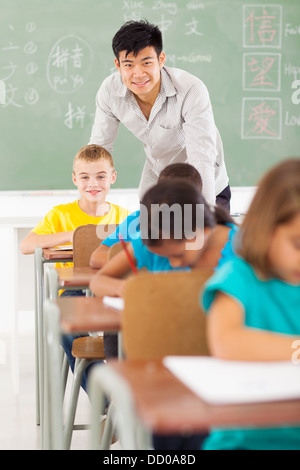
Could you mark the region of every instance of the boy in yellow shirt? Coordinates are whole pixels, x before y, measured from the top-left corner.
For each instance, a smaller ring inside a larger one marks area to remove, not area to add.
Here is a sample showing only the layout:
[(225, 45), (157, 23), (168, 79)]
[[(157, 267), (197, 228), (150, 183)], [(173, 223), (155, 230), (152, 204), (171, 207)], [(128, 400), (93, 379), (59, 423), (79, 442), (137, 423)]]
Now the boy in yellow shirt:
[[(127, 209), (105, 201), (111, 186), (116, 180), (116, 173), (112, 157), (109, 152), (99, 145), (87, 145), (79, 150), (74, 159), (72, 179), (80, 194), (81, 198), (70, 203), (56, 206), (48, 212), (44, 218), (23, 240), (20, 247), (23, 254), (33, 253), (36, 247), (48, 248), (63, 244), (72, 244), (74, 231), (77, 227), (87, 224), (120, 224), (131, 213)], [(75, 358), (71, 355), (73, 340), (81, 335), (64, 335), (62, 339), (62, 345), (68, 357), (70, 368), (74, 371)], [(82, 387), (87, 391), (87, 369), (82, 380)], [(66, 291), (65, 295), (84, 295), (83, 291)], [(72, 263), (66, 263), (65, 266), (72, 265)]]
[(73, 182), (77, 187), (81, 197), (80, 199), (70, 203), (56, 206), (48, 212), (44, 218), (23, 240), (20, 247), (23, 254), (29, 254), (33, 253), (36, 247), (48, 248), (63, 244), (72, 244), (74, 231), (78, 226), (89, 224), (119, 224), (131, 213), (126, 209), (117, 205), (107, 202), (106, 198), (111, 186), (116, 181), (116, 173), (112, 157), (104, 148), (98, 145), (87, 145), (79, 150), (74, 159), (72, 176)]

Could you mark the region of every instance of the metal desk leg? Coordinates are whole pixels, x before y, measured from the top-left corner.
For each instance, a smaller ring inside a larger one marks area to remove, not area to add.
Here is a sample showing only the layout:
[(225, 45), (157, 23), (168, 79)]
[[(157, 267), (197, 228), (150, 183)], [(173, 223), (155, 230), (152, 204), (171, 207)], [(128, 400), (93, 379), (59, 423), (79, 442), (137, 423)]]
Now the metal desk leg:
[(46, 300), (44, 304), (45, 322), (45, 352), (44, 370), (45, 374), (44, 379), (45, 388), (44, 433), (45, 438), (43, 444), (43, 449), (60, 450), (64, 450), (63, 427), (63, 398), (61, 378), (61, 367), (60, 346), (61, 342), (60, 321), (60, 313), (58, 308), (51, 300)]
[(41, 411), (43, 407), (41, 393), (42, 382), (41, 359), (40, 355), (41, 353), (41, 344), (40, 344), (42, 332), (42, 324), (41, 326), (43, 303), (43, 285), (44, 281), (43, 268), (43, 257), (41, 248), (36, 248), (34, 254), (34, 264), (35, 280), (34, 284), (35, 290), (35, 363), (36, 367), (35, 371), (36, 381), (36, 424), (39, 425), (41, 424)]

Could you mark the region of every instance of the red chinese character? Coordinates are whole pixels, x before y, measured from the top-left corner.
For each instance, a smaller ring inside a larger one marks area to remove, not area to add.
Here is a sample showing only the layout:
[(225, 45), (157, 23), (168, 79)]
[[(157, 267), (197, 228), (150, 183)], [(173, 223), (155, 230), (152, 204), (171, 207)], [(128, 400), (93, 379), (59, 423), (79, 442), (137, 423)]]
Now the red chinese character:
[(261, 134), (265, 132), (272, 136), (276, 136), (276, 133), (268, 129), (269, 119), (277, 113), (269, 107), (266, 103), (265, 101), (253, 108), (253, 113), (252, 113), (249, 118), (249, 122), (253, 120), (255, 122), (255, 126), (253, 130), (257, 135)]

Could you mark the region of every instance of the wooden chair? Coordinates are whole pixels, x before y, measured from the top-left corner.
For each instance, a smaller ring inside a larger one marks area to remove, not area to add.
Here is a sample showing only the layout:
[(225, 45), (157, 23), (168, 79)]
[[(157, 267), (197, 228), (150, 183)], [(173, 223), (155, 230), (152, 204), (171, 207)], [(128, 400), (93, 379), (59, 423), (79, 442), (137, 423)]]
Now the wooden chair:
[(199, 297), (202, 286), (212, 274), (212, 271), (194, 270), (189, 272), (177, 271), (158, 273), (144, 273), (129, 279), (125, 288), (125, 301), (122, 319), (122, 339), (125, 358), (132, 359), (160, 359), (167, 355), (208, 355), (209, 351), (206, 341), (206, 318), (200, 306)]
[(89, 266), (90, 257), (93, 252), (107, 236), (111, 235), (116, 229), (117, 225), (113, 224), (99, 225), (95, 225), (89, 224), (78, 227), (74, 232), (73, 241), (73, 257), (74, 267), (82, 267)]
[[(212, 271), (194, 270), (189, 272), (184, 271), (156, 273), (143, 273), (128, 279), (124, 295), (124, 310), (122, 316), (122, 341), (125, 360), (160, 359), (168, 355), (210, 355), (206, 339), (206, 318), (200, 306), (199, 298), (201, 290), (204, 284), (212, 274)], [(99, 420), (99, 415), (103, 406), (101, 400), (97, 403), (101, 390), (111, 396), (112, 401), (116, 407), (120, 406), (127, 416), (123, 421), (124, 426), (120, 428), (120, 440), (125, 439), (126, 443), (129, 434), (135, 428), (128, 424), (128, 409), (132, 409), (132, 403), (130, 403), (130, 392), (122, 387), (113, 385), (115, 378), (110, 377), (109, 365), (97, 368), (91, 379), (92, 397), (96, 397), (96, 404), (94, 403), (92, 411), (94, 417)], [(106, 425), (110, 431), (104, 431), (100, 448), (105, 449), (109, 448), (112, 429), (111, 421), (107, 420)], [(94, 444), (96, 449), (99, 440), (99, 425)], [(93, 430), (98, 427), (92, 416)], [(100, 372), (102, 380), (93, 379)], [(110, 408), (108, 416), (114, 413)], [(125, 396), (129, 397), (125, 405)]]

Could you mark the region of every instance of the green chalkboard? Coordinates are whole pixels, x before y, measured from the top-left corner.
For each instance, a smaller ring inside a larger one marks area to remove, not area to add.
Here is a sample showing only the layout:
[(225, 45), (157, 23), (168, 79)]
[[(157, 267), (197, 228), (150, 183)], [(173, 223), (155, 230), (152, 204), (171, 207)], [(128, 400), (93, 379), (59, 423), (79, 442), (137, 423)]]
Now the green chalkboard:
[[(231, 186), (254, 185), (265, 170), (277, 162), (300, 153), (300, 108), (299, 102), (300, 72), (300, 0), (286, 0), (282, 3), (234, 0), (171, 0), (0, 0), (1, 16), (0, 49), (0, 102), (1, 128), (0, 151), (0, 190), (72, 189), (71, 166), (73, 157), (79, 148), (89, 143), (95, 108), (95, 95), (103, 79), (114, 70), (114, 59), (111, 47), (112, 37), (122, 24), (129, 19), (146, 19), (160, 26), (163, 33), (167, 65), (185, 69), (200, 77), (209, 89), (216, 122), (222, 137)], [(137, 188), (145, 158), (141, 143), (120, 126), (113, 155), (118, 173), (116, 188)]]

